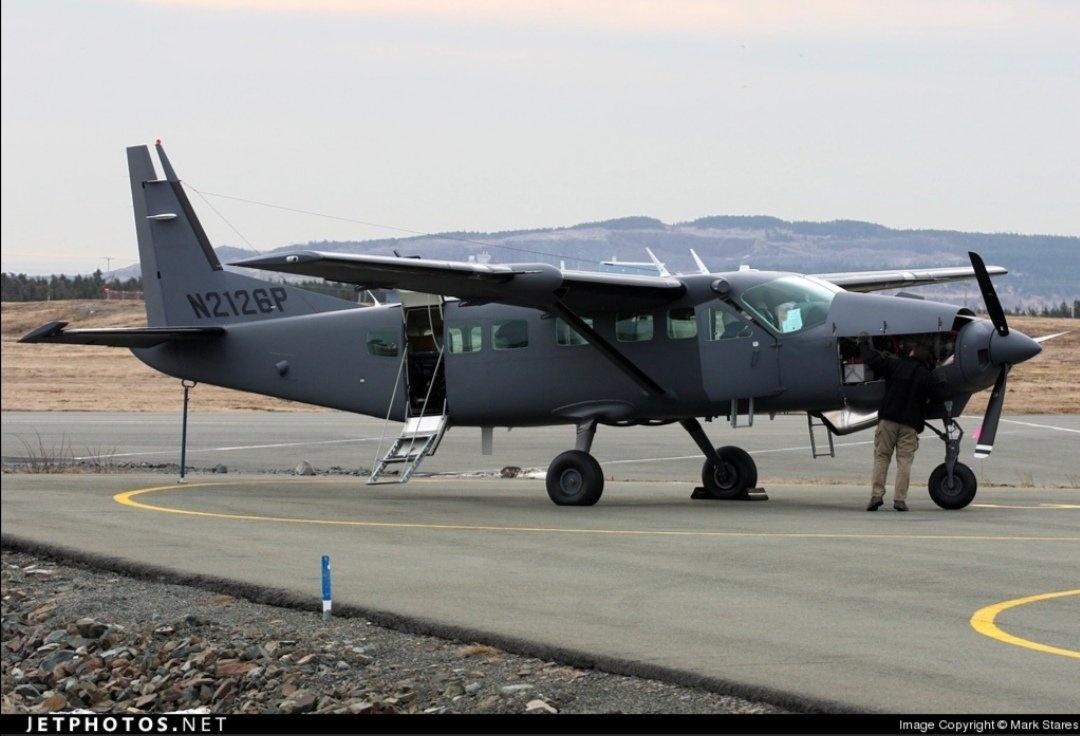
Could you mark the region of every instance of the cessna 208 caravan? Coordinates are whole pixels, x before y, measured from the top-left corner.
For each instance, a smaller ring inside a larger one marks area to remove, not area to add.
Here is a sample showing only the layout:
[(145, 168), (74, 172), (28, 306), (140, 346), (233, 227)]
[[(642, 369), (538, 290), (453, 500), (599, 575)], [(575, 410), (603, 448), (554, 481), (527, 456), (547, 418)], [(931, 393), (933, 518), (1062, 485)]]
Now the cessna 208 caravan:
[[(993, 447), (1009, 368), (1040, 353), (1040, 342), (1009, 328), (990, 279), (1006, 269), (986, 266), (974, 252), (967, 267), (806, 275), (748, 269), (712, 274), (696, 259), (701, 273), (644, 275), (569, 270), (544, 263), (493, 264), (307, 251), (247, 259), (231, 265), (328, 279), (364, 287), (399, 290), (400, 303), (360, 307), (354, 303), (223, 269), (159, 141), (160, 177), (146, 145), (127, 149), (148, 327), (68, 330), (62, 321), (43, 325), (22, 338), (26, 342), (127, 346), (142, 362), (170, 376), (403, 422), (405, 430), (375, 467), (368, 482), (405, 482), (422, 459), (435, 451), (448, 426), (481, 427), (484, 451), (490, 451), (492, 428), (563, 424), (576, 429), (575, 447), (554, 458), (547, 472), (547, 493), (559, 505), (595, 505), (605, 487), (601, 467), (589, 452), (597, 427), (679, 422), (704, 454), (702, 485), (714, 498), (742, 498), (757, 484), (757, 469), (749, 453), (735, 446), (713, 447), (699, 420), (721, 417), (750, 424), (758, 413), (806, 412), (811, 435), (824, 423), (829, 437), (873, 426), (884, 383), (860, 360), (859, 335), (869, 335), (876, 348), (899, 352), (918, 342), (932, 352), (942, 401), (931, 406), (927, 418), (941, 420), (946, 459), (929, 477), (930, 497), (945, 509), (963, 508), (976, 495), (976, 477), (958, 458), (962, 433), (956, 421), (973, 392), (993, 387), (975, 454), (986, 457)], [(978, 319), (970, 310), (915, 297), (866, 292), (976, 278), (990, 319)]]

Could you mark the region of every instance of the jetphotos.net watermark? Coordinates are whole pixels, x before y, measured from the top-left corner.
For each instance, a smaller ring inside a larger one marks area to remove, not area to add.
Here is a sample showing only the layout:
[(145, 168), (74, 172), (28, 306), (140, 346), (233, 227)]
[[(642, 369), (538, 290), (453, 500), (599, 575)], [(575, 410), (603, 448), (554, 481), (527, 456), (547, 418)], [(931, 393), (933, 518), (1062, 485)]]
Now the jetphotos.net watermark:
[(89, 734), (216, 734), (223, 733), (227, 717), (203, 714), (133, 715), (117, 715), (69, 713), (65, 714), (33, 715), (27, 716), (25, 728), (21, 733), (32, 734), (62, 734), (66, 733)]

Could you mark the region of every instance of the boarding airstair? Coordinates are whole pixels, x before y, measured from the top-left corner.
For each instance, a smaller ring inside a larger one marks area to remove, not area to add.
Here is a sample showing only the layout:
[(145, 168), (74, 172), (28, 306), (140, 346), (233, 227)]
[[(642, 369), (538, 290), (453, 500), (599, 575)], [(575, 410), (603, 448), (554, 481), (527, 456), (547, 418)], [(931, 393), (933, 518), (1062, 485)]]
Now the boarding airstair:
[[(441, 414), (425, 415), (407, 418), (400, 434), (383, 457), (377, 461), (367, 482), (368, 485), (400, 483), (406, 483), (426, 456), (434, 454), (447, 428), (449, 418), (444, 409)], [(389, 469), (395, 466), (402, 466), (396, 475), (390, 474)]]

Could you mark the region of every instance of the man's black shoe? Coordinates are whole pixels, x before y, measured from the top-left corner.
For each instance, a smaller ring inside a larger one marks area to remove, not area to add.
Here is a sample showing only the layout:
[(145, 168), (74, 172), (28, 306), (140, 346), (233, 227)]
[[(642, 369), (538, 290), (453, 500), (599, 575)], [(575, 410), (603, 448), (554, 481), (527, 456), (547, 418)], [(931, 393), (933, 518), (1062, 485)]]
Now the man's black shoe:
[(883, 500), (874, 498), (873, 497), (865, 509), (868, 511), (875, 511), (879, 509), (883, 504)]
[(902, 512), (906, 512), (909, 510), (908, 507), (904, 501), (895, 501), (893, 505), (894, 510)]

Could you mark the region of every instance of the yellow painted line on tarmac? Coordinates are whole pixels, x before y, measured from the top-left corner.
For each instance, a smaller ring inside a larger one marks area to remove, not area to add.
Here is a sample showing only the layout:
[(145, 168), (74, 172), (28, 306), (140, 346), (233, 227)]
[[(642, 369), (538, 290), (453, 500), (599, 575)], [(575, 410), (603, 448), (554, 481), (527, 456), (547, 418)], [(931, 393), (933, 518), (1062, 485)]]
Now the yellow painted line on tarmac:
[(113, 496), (113, 500), (122, 505), (143, 510), (208, 518), (302, 524), (380, 528), (426, 529), (436, 530), (581, 534), (622, 536), (708, 537), (717, 538), (729, 537), (748, 538), (855, 539), (985, 541), (1027, 541), (1080, 542), (1080, 537), (1054, 536), (962, 535), (933, 534), (796, 532), (612, 529), (564, 527), (503, 526), (476, 524), (450, 524), (444, 523), (312, 518), (216, 512), (162, 506), (141, 501), (135, 497), (158, 492), (195, 488), (281, 484), (281, 479), (263, 481), (211, 482), (144, 487), (120, 492)]
[(971, 506), (981, 508), (1006, 509), (1043, 510), (1047, 510), (1080, 509), (1080, 504), (1058, 503), (1044, 503), (1020, 505), (1014, 504), (972, 503)]
[(1080, 659), (1080, 651), (1050, 645), (1015, 636), (1001, 629), (995, 622), (996, 617), (1003, 611), (1023, 605), (1063, 597), (1080, 595), (1080, 589), (1072, 589), (1038, 594), (1004, 601), (977, 610), (970, 619), (970, 625), (979, 633), (1002, 642), (1046, 653)]

